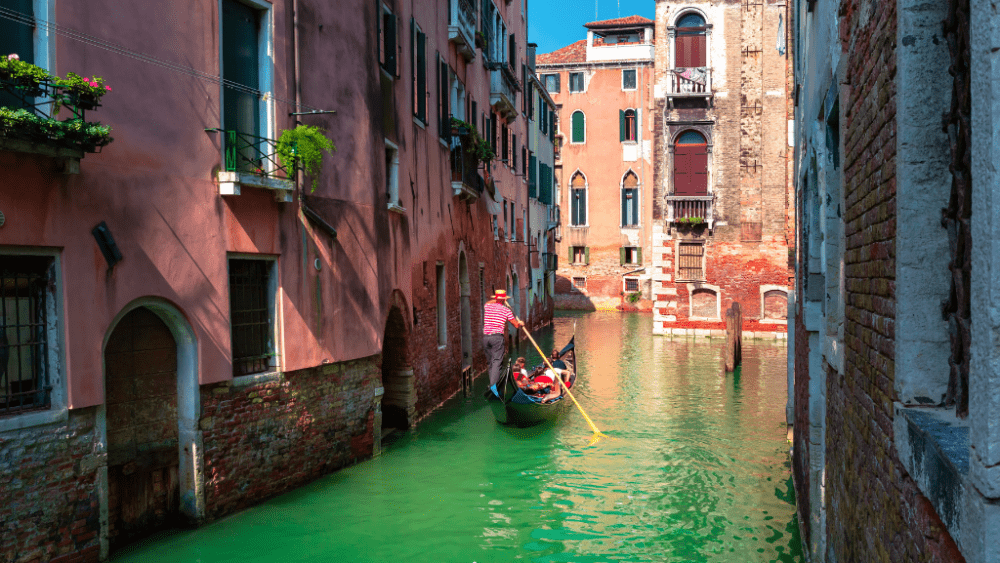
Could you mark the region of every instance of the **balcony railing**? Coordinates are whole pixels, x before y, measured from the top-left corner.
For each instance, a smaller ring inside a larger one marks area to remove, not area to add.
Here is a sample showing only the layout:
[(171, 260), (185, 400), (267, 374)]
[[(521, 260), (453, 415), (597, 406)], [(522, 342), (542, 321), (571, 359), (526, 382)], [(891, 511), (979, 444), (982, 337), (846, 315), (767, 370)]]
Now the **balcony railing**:
[(464, 138), (453, 134), (451, 145), (451, 176), (454, 195), (462, 199), (475, 200), (480, 196), (485, 186), (485, 182), (478, 172), (478, 162), (476, 155), (466, 150), (463, 142)]
[(476, 12), (472, 0), (450, 0), (451, 11), (449, 21), (449, 40), (455, 42), (459, 52), (467, 60), (471, 60), (475, 55)]
[(209, 129), (205, 131), (221, 133), (221, 142), (223, 157), (223, 169), (219, 174), (220, 194), (225, 195), (240, 195), (240, 185), (275, 190), (277, 200), (285, 202), (291, 201), (291, 193), (294, 188), (293, 178), (296, 171), (293, 167), (284, 165), (277, 156), (276, 140), (234, 130)]
[(669, 196), (665, 198), (668, 205), (667, 209), (668, 213), (667, 218), (668, 223), (696, 225), (705, 223), (711, 230), (714, 226), (713, 194), (703, 196)]
[(560, 212), (560, 207), (557, 205), (548, 205), (548, 213), (547, 230), (550, 230), (559, 227), (561, 223)]
[(711, 69), (707, 67), (693, 67), (691, 68), (676, 68), (668, 70), (669, 86), (669, 90), (668, 94), (672, 96), (710, 96), (712, 92)]
[(516, 92), (520, 90), (520, 86), (516, 77), (505, 62), (496, 62), (490, 64), (491, 74), (491, 95), (490, 97), (491, 105), (499, 110), (507, 117), (513, 117), (517, 115), (516, 102)]

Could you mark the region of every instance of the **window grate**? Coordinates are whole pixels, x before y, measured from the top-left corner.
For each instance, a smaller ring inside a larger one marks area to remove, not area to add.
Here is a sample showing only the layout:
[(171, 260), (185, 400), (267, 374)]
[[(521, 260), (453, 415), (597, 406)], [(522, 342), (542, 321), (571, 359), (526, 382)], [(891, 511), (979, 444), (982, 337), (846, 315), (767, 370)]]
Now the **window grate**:
[(586, 289), (586, 277), (573, 277), (573, 287), (577, 289)]
[(678, 255), (678, 279), (683, 280), (700, 280), (704, 278), (702, 265), (703, 261), (704, 247), (702, 243), (682, 243), (679, 244)]
[(639, 291), (639, 280), (636, 278), (625, 278), (625, 291), (632, 293)]
[(268, 289), (270, 273), (270, 262), (261, 260), (233, 259), (229, 261), (230, 271), (230, 291), (233, 369), (234, 377), (267, 371), (270, 367), (270, 347), (272, 320), (268, 297)]
[(50, 259), (39, 257), (15, 257), (5, 256), (4, 261), (8, 263), (0, 273), (0, 416), (26, 410), (49, 408), (51, 400), (51, 386), (47, 385), (47, 307)]

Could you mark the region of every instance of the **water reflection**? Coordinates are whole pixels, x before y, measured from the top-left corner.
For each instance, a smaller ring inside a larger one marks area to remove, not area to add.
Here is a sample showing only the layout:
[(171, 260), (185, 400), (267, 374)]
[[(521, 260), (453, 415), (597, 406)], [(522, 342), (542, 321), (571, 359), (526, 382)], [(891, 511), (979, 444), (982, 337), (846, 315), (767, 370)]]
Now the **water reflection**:
[[(120, 561), (227, 561), (252, 562), (337, 560), (396, 563), (400, 561), (512, 562), (709, 561), (715, 562), (800, 561), (784, 426), (785, 382), (784, 346), (747, 343), (741, 374), (719, 374), (721, 341), (652, 338), (649, 316), (600, 313), (561, 315), (552, 330), (536, 335), (544, 351), (566, 342), (576, 330), (581, 381), (573, 391), (598, 427), (612, 438), (587, 446), (591, 433), (584, 419), (571, 408), (558, 423), (526, 429), (498, 427), (478, 391), (469, 399), (458, 398), (386, 449), (382, 457), (338, 472), (297, 491), (211, 525), (152, 541), (117, 555)], [(531, 364), (540, 361), (537, 354), (521, 349)]]

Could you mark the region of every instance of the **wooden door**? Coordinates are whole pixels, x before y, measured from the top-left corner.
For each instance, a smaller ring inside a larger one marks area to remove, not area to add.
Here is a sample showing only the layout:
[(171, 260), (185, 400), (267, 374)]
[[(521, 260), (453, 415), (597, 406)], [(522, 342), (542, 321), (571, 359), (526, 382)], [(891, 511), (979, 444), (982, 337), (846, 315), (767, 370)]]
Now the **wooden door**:
[(176, 344), (167, 326), (151, 310), (140, 308), (126, 314), (109, 337), (105, 352), (109, 495), (109, 538), (113, 547), (176, 524), (179, 518), (177, 378), (177, 355)]

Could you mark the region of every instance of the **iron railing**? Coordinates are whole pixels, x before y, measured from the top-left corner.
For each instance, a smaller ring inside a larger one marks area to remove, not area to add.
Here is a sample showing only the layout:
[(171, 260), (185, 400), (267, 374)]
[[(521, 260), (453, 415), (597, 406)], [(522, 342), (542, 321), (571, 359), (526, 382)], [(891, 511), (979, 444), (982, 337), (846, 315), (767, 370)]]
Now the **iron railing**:
[(710, 95), (712, 92), (711, 69), (706, 67), (695, 67), (691, 68), (677, 68), (669, 70), (669, 82), (670, 90), (668, 94), (678, 96), (695, 96)]
[(44, 79), (40, 81), (27, 81), (19, 80), (13, 77), (0, 77), (0, 89), (7, 99), (7, 107), (14, 109), (24, 108), (30, 111), (41, 118), (56, 119), (62, 108), (66, 110), (68, 119), (77, 119), (85, 121), (85, 111), (100, 107), (99, 99), (89, 94), (76, 93), (64, 87), (59, 87), (50, 79)]
[(460, 191), (468, 195), (480, 195), (485, 182), (480, 180), (478, 172), (478, 160), (475, 154), (467, 151), (463, 140), (469, 137), (452, 136), (451, 163), (451, 176), (453, 185), (460, 183), (465, 188), (456, 191), (456, 195), (460, 195)]
[(710, 225), (714, 222), (713, 195), (706, 195), (704, 196), (667, 196), (668, 212), (667, 218), (669, 223), (706, 223)]
[(0, 416), (31, 410), (50, 408), (52, 387), (48, 385), (47, 368), (48, 349), (47, 344), (47, 318), (49, 277), (46, 273), (49, 259), (34, 257), (7, 257), (3, 259), (10, 262), (0, 273)]
[(287, 165), (281, 162), (277, 154), (277, 144), (276, 140), (234, 130), (223, 130), (218, 128), (206, 130), (212, 132), (222, 132), (222, 147), (224, 158), (224, 171), (231, 172), (249, 173), (268, 178), (289, 178), (295, 175), (294, 166)]
[(0, 105), (7, 114), (0, 119), (0, 138), (43, 144), (52, 147), (98, 153), (100, 148), (111, 142), (111, 138), (107, 134), (109, 128), (86, 122), (86, 111), (100, 107), (99, 97), (88, 92), (79, 92), (63, 86), (57, 86), (51, 78), (36, 81), (8, 76), (0, 76)]

